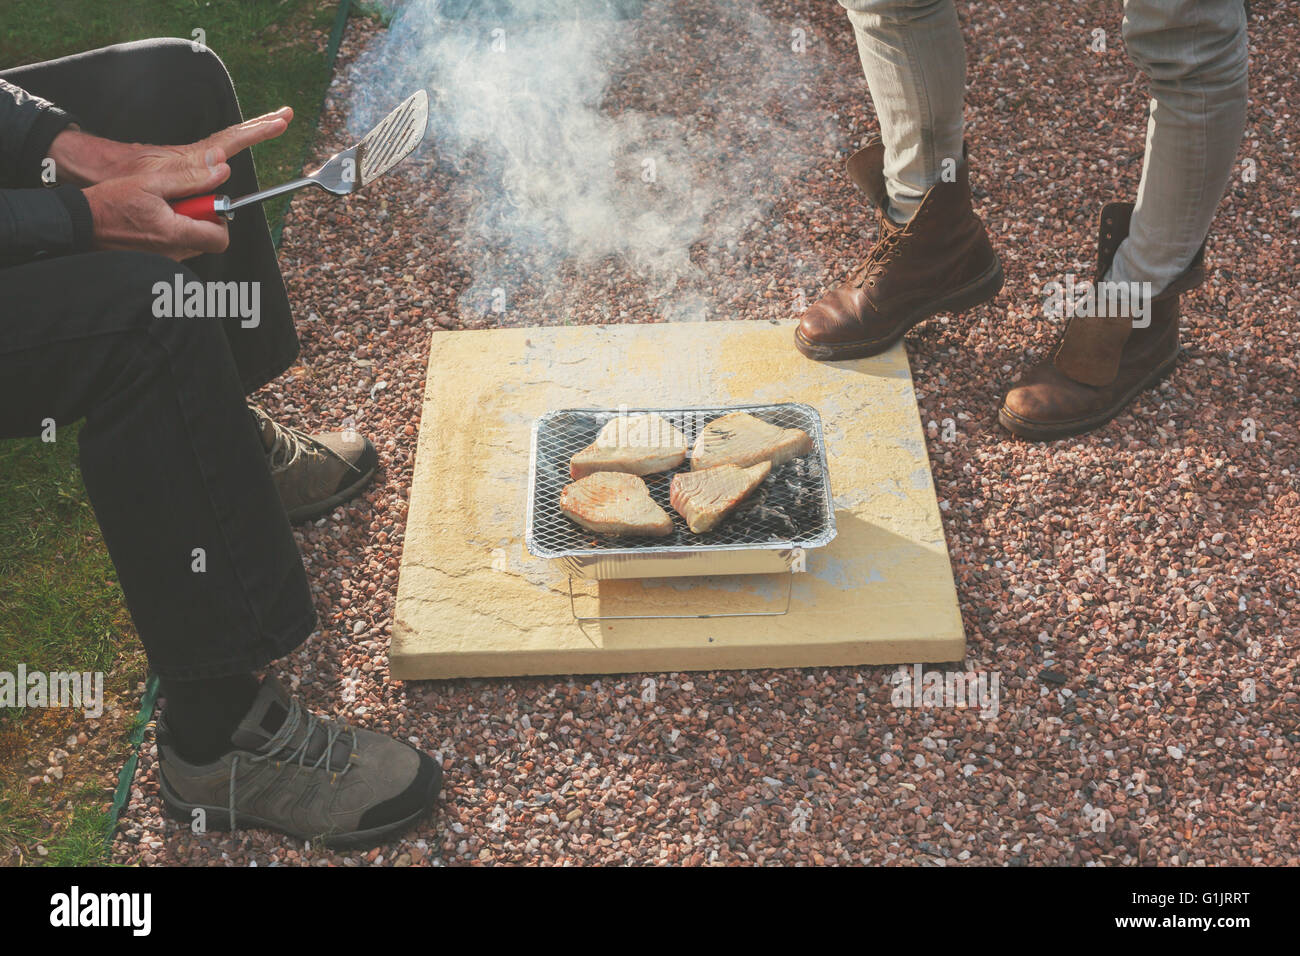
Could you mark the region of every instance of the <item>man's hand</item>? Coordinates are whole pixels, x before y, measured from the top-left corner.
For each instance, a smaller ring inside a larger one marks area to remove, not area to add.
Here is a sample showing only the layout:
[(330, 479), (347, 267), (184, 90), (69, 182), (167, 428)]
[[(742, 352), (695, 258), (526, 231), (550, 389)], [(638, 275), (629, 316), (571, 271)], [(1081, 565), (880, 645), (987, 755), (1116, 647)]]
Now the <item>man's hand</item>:
[(168, 169), (211, 164), (232, 156), (248, 147), (281, 135), (293, 117), (293, 110), (288, 106), (225, 129), (192, 144), (173, 146), (120, 143), (91, 135), (73, 127), (63, 130), (51, 143), (48, 156), (54, 160), (57, 181), (80, 186), (92, 186), (114, 179), (154, 173)]
[(229, 242), (226, 224), (194, 220), (173, 212), (168, 200), (212, 191), (229, 177), (230, 169), (220, 156), (214, 165), (169, 163), (158, 170), (111, 180), (85, 189), (84, 194), (90, 207), (94, 224), (94, 246), (100, 249), (124, 249), (159, 253), (178, 261), (200, 254), (224, 252)]
[(112, 170), (128, 162), (136, 147), (132, 144), (121, 143), (88, 134), (73, 125), (66, 128), (56, 136), (49, 147), (48, 158), (53, 160), (56, 183), (85, 187), (113, 178)]
[(292, 108), (286, 107), (222, 130), (195, 143), (177, 146), (116, 143), (70, 128), (60, 133), (51, 144), (49, 155), (55, 162), (56, 180), (82, 186), (94, 219), (94, 245), (101, 249), (129, 249), (159, 253), (179, 261), (199, 254), (223, 252), (228, 244), (227, 225), (193, 220), (173, 212), (167, 200), (211, 192), (231, 175), (226, 159), (249, 147), (283, 134), (293, 116)]

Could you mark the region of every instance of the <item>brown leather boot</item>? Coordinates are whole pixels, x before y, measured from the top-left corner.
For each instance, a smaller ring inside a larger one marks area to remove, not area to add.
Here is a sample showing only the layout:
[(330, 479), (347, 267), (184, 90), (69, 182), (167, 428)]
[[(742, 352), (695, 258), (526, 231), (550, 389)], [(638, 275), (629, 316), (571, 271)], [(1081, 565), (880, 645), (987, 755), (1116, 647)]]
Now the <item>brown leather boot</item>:
[(887, 214), (888, 203), (883, 168), (884, 146), (878, 135), (848, 160), (849, 176), (877, 209), (879, 237), (864, 261), (839, 285), (806, 311), (795, 334), (796, 347), (805, 355), (816, 360), (834, 360), (876, 355), (888, 349), (916, 324), (940, 312), (960, 312), (993, 298), (1004, 284), (1001, 264), (971, 203), (968, 163), (965, 151), (953, 182), (940, 181), (928, 190), (915, 214), (905, 224), (894, 223)]
[[(1179, 349), (1178, 336), (1180, 294), (1204, 281), (1204, 243), (1187, 269), (1150, 302), (1149, 325), (1135, 329), (1131, 315), (1090, 317), (1072, 316), (1053, 355), (1031, 368), (1009, 389), (999, 413), (999, 422), (1017, 436), (1033, 440), (1049, 440), (1082, 433), (1104, 424), (1125, 408), (1139, 392), (1159, 382), (1175, 365)], [(1097, 267), (1093, 282), (1100, 282), (1109, 269), (1119, 245), (1128, 235), (1133, 203), (1107, 203), (1100, 215)]]

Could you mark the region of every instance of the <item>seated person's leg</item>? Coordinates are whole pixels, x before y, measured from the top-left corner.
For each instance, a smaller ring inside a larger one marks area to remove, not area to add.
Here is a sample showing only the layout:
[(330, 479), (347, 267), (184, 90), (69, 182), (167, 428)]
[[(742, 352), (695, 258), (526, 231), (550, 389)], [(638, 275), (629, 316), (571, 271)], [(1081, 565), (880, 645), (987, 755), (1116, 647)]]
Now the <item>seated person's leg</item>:
[[(119, 141), (169, 145), (191, 143), (243, 120), (235, 91), (224, 64), (210, 49), (177, 39), (159, 39), (122, 44), (2, 72), (1, 77), (71, 112), (87, 132)], [(250, 393), (287, 369), (300, 350), (290, 308), (263, 209), (257, 205), (242, 209), (230, 224), (230, 246), (224, 254), (201, 256), (186, 262), (201, 281), (258, 283), (257, 324), (238, 315), (221, 320), (245, 392)], [(292, 520), (306, 520), (323, 514), (357, 494), (369, 481), (378, 466), (374, 447), (352, 431), (314, 436), (269, 421), (264, 414), (255, 416), (278, 491)], [(251, 155), (247, 150), (229, 158), (231, 176), (221, 190), (236, 197), (259, 189)]]
[[(73, 114), (85, 131), (116, 141), (161, 144), (188, 144), (243, 120), (226, 67), (206, 46), (197, 51), (184, 40), (166, 39), (121, 44), (3, 72), (1, 77)], [(243, 328), (238, 317), (223, 321), (246, 391), (250, 392), (286, 370), (298, 354), (298, 343), (287, 298), (263, 210), (260, 205), (243, 209), (229, 225), (230, 248), (220, 256), (204, 255), (186, 263), (203, 280), (257, 281), (260, 285), (260, 315), (257, 327)], [(230, 157), (231, 178), (220, 189), (234, 196), (256, 191), (258, 185), (249, 150)]]
[[(242, 808), (246, 824), (278, 828), (304, 837), (331, 831), (346, 838), (375, 839), (429, 806), (441, 776), (430, 759), (395, 741), (374, 734), (345, 735), (350, 749), (326, 757), (330, 731), (317, 724), (270, 679), (258, 687), (251, 671), (297, 647), (315, 626), (316, 617), (302, 562), (272, 481), (225, 336), (216, 324), (201, 318), (155, 318), (155, 284), (196, 278), (185, 267), (158, 255), (104, 251), (0, 269), (0, 301), (32, 303), (35, 308), (0, 311), (0, 438), (39, 435), (52, 419), (57, 430), (85, 417), (79, 443), (83, 477), (137, 629), (167, 695), (162, 763), (167, 801), (177, 815), (206, 807), (211, 828), (237, 822)], [(320, 765), (295, 783), (289, 779), (261, 788), (291, 754)], [(299, 816), (267, 800), (315, 785), (321, 791)], [(333, 796), (358, 785), (372, 796), (343, 812)]]

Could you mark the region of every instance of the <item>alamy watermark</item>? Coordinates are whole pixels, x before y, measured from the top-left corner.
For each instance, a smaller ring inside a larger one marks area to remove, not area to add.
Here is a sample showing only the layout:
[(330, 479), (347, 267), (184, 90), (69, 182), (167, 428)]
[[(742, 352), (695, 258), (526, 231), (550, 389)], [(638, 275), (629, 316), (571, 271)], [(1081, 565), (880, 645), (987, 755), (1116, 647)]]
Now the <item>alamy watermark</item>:
[(79, 885), (71, 885), (69, 892), (53, 894), (50, 899), (51, 910), (48, 923), (54, 928), (105, 927), (129, 928), (134, 936), (148, 936), (151, 931), (152, 895), (147, 892), (81, 892)]
[(1140, 329), (1149, 327), (1151, 323), (1152, 287), (1150, 282), (1079, 281), (1073, 273), (1067, 273), (1063, 282), (1053, 280), (1043, 285), (1041, 290), (1045, 297), (1043, 311), (1048, 318), (1073, 317), (1088, 318), (1119, 317), (1132, 319), (1132, 328)]
[[(617, 423), (611, 432), (605, 433), (604, 441), (621, 447), (642, 448), (655, 448), (684, 446), (686, 440), (683, 431), (694, 423), (696, 431), (715, 416), (711, 413), (694, 410), (684, 410), (678, 413), (665, 410), (650, 412), (631, 412), (627, 404), (621, 404), (613, 421)], [(682, 421), (684, 429), (679, 429), (667, 420), (664, 415), (679, 417)]]
[(16, 709), (29, 708), (67, 707), (81, 708), (87, 717), (97, 718), (102, 715), (104, 707), (103, 672), (58, 672), (28, 671), (25, 664), (19, 664), (16, 671), (0, 671), (0, 708)]
[(982, 719), (996, 719), (1000, 709), (1000, 673), (995, 671), (924, 671), (921, 664), (915, 664), (910, 671), (905, 667), (900, 667), (890, 679), (892, 685), (891, 702), (897, 708), (976, 709)]
[(158, 318), (240, 318), (241, 328), (257, 328), (260, 324), (260, 281), (203, 282), (196, 280), (186, 281), (183, 274), (177, 273), (171, 283), (165, 280), (156, 282), (151, 290), (154, 296), (152, 314)]

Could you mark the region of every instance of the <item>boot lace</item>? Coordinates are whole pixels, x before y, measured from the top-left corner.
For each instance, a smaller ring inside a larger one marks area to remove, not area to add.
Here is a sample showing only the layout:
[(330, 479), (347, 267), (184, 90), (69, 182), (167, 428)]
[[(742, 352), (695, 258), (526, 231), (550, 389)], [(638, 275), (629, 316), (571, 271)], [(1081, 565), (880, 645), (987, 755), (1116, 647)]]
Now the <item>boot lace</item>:
[[(326, 720), (304, 709), (298, 700), (292, 699), (283, 725), (267, 746), (265, 753), (255, 754), (246, 758), (249, 764), (259, 765), (274, 763), (278, 767), (283, 764), (296, 764), (295, 776), (305, 770), (310, 771), (323, 770), (330, 774), (332, 783), (352, 768), (357, 746), (356, 731), (349, 725)], [(228, 799), (229, 826), (232, 832), (237, 829), (236, 786), (240, 755), (235, 753), (231, 763)], [(346, 735), (350, 738), (347, 760), (341, 768), (336, 769), (332, 766), (335, 743)], [(307, 762), (313, 741), (317, 739), (319, 733), (324, 735), (324, 748), (312, 763)], [(304, 730), (301, 741), (293, 750), (286, 751), (286, 746), (274, 746), (277, 741), (292, 741), (300, 726)], [(276, 774), (257, 796), (268, 793), (285, 782), (282, 774)]]
[(299, 429), (282, 424), (269, 417), (261, 408), (252, 408), (259, 427), (259, 434), (264, 425), (269, 424), (272, 431), (272, 444), (267, 454), (270, 467), (273, 472), (285, 470), (295, 464), (306, 455), (317, 455), (326, 450), (307, 433)]
[(880, 217), (878, 238), (864, 259), (849, 276), (849, 281), (856, 289), (865, 284), (874, 284), (871, 278), (879, 268), (883, 267), (893, 260), (903, 244), (904, 240), (911, 237), (910, 227), (915, 218), (904, 224), (897, 224), (890, 221), (882, 212)]

